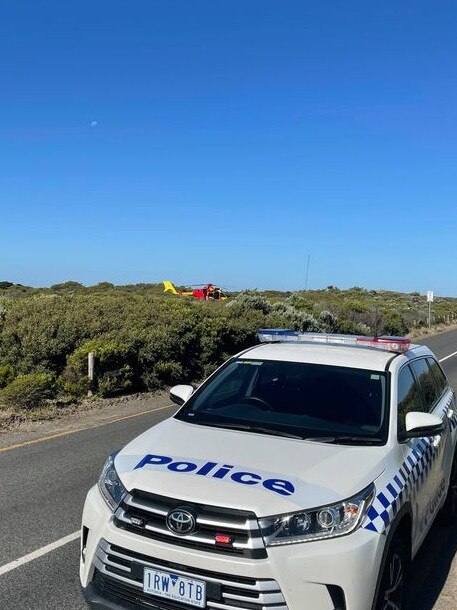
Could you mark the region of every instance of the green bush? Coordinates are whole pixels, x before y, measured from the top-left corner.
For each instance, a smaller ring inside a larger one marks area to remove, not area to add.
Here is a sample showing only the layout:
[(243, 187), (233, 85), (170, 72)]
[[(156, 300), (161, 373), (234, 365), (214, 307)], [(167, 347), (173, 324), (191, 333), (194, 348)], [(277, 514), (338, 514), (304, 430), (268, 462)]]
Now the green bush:
[(386, 315), (384, 321), (384, 334), (396, 336), (402, 336), (408, 333), (409, 329), (402, 316), (396, 313), (390, 313)]
[(322, 330), (322, 326), (316, 318), (302, 309), (298, 309), (283, 302), (279, 302), (272, 305), (270, 317), (271, 322), (270, 326), (275, 327), (289, 328), (303, 332), (319, 332)]
[[(364, 334), (382, 333), (403, 334), (410, 328), (427, 324), (428, 309), (424, 296), (360, 289), (340, 290), (331, 285), (325, 290), (310, 290), (293, 293), (274, 291), (247, 291), (223, 303), (208, 302), (163, 295), (163, 286), (142, 284), (117, 287), (105, 282), (87, 288), (75, 282), (67, 282), (50, 288), (39, 289), (15, 285), (0, 291), (0, 387), (9, 387), (17, 376), (40, 373), (52, 373), (57, 379), (57, 391), (72, 396), (85, 396), (90, 389), (103, 396), (201, 380), (231, 355), (257, 343), (257, 331), (261, 328), (281, 327), (305, 331), (319, 331)], [(434, 320), (453, 320), (457, 312), (457, 299), (437, 297), (433, 305)], [(95, 352), (96, 383), (90, 388), (87, 373), (87, 354), (90, 350)]]
[(267, 314), (271, 311), (271, 305), (270, 301), (255, 291), (247, 291), (242, 293), (227, 303), (227, 306), (236, 310), (241, 313), (247, 310), (257, 310)]
[(14, 380), (15, 375), (14, 370), (10, 365), (7, 364), (5, 365), (0, 366), (0, 389), (6, 386)]
[(95, 386), (97, 394), (103, 397), (112, 396), (118, 394), (127, 393), (132, 390), (134, 386), (133, 382), (134, 374), (134, 370), (130, 364), (124, 364), (123, 366), (110, 370), (106, 370), (96, 379)]
[[(113, 395), (130, 391), (134, 386), (135, 375), (134, 370), (134, 355), (128, 346), (115, 341), (109, 341), (102, 339), (95, 339), (85, 343), (74, 351), (67, 359), (67, 364), (62, 374), (61, 381), (61, 387), (65, 393), (75, 396), (81, 396), (87, 393), (89, 389), (102, 396)], [(94, 352), (94, 364), (95, 378), (91, 388), (88, 376), (88, 356), (90, 352)]]
[(319, 313), (318, 318), (319, 322), (325, 331), (331, 333), (337, 331), (338, 327), (338, 319), (336, 315), (326, 310), (324, 310)]
[(183, 371), (181, 365), (175, 362), (169, 362), (159, 361), (152, 367), (151, 371), (144, 373), (144, 381), (148, 390), (154, 390), (168, 386), (172, 386), (183, 381)]
[(56, 389), (54, 375), (47, 373), (34, 373), (32, 374), (20, 375), (0, 391), (0, 403), (6, 406), (23, 409), (31, 409), (42, 406), (47, 400), (54, 397)]
[(370, 334), (370, 328), (364, 324), (356, 323), (350, 320), (344, 319), (340, 319), (337, 326), (335, 330), (337, 333), (353, 335), (366, 335)]

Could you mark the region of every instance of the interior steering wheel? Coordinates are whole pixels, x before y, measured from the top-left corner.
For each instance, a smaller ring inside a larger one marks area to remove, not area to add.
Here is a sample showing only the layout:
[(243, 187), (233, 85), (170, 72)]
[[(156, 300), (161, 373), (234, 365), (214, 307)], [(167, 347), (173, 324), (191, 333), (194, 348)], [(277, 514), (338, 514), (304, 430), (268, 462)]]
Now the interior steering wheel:
[(244, 396), (246, 397), (242, 398), (241, 402), (252, 402), (256, 404), (259, 408), (265, 411), (273, 411), (273, 409), (271, 405), (265, 400), (259, 397), (255, 396)]

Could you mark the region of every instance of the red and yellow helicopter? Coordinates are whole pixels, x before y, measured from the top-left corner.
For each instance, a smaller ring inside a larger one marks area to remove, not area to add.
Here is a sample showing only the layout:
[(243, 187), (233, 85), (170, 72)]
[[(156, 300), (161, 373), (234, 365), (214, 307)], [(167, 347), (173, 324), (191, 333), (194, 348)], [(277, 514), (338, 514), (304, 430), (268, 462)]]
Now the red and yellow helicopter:
[(164, 287), (164, 292), (170, 292), (173, 294), (180, 296), (192, 296), (197, 299), (204, 300), (219, 300), (221, 301), (229, 299), (228, 295), (222, 291), (219, 287), (211, 283), (200, 285), (191, 290), (180, 290), (176, 289), (172, 282), (167, 280), (168, 281), (163, 281)]

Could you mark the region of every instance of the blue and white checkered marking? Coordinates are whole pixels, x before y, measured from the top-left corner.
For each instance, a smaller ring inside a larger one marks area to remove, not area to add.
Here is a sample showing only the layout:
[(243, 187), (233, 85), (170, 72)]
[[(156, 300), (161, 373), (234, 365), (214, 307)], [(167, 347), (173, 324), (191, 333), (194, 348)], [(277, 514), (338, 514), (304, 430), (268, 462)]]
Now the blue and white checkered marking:
[[(421, 438), (415, 443), (409, 454), (393, 477), (377, 495), (368, 511), (362, 527), (371, 531), (379, 533), (386, 533), (401, 507), (411, 495), (415, 494), (426, 478), (437, 455), (438, 448), (434, 447), (432, 438)], [(455, 410), (448, 420), (452, 433), (457, 427), (457, 414)], [(448, 409), (453, 407), (453, 396), (451, 395), (442, 410), (442, 416), (447, 415)], [(427, 520), (420, 525), (423, 529), (427, 524)]]
[(436, 455), (436, 450), (431, 439), (424, 439), (419, 440), (411, 450), (409, 454), (390, 482), (377, 494), (367, 514), (363, 527), (374, 532), (383, 533), (388, 529), (401, 507), (414, 491), (421, 486), (431, 467)]

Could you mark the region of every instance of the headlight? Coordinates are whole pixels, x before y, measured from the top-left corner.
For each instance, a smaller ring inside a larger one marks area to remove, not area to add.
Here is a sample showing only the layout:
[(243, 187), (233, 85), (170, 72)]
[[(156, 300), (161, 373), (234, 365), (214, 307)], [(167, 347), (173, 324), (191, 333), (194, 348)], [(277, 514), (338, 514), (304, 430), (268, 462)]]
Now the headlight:
[(375, 490), (374, 485), (370, 485), (360, 493), (342, 502), (309, 510), (268, 517), (259, 519), (259, 524), (266, 546), (282, 545), (331, 538), (348, 534), (354, 531), (360, 524), (372, 502)]
[(108, 505), (112, 509), (113, 513), (117, 508), (127, 492), (119, 478), (119, 477), (114, 466), (114, 459), (117, 454), (117, 452), (108, 457), (103, 468), (98, 482), (98, 486), (101, 493)]

